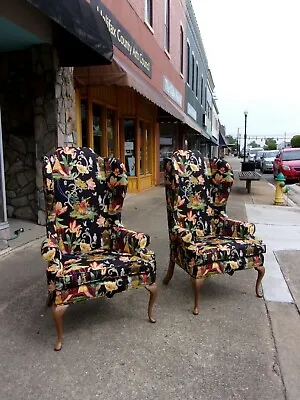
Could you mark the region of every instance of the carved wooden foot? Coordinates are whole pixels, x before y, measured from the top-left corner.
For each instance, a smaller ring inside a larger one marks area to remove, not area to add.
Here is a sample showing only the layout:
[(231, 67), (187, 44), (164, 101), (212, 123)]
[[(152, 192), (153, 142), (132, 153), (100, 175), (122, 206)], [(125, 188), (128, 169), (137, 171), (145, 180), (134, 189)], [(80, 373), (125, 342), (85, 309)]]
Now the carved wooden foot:
[(163, 282), (166, 286), (172, 278), (173, 276), (175, 264), (175, 260), (174, 262), (171, 258), (170, 260), (168, 270), (166, 275), (164, 279), (163, 278)]
[(150, 297), (148, 307), (148, 314), (149, 320), (151, 323), (155, 323), (156, 321), (153, 317), (153, 308), (155, 301), (157, 297), (157, 286), (156, 282), (151, 285), (148, 285), (144, 287), (149, 291), (150, 295)]
[(263, 266), (258, 266), (260, 267), (255, 267), (255, 269), (258, 273), (258, 275), (256, 283), (256, 293), (257, 297), (262, 298), (263, 296), (263, 295), (259, 293), (259, 289), (260, 285), (265, 273), (265, 267)]
[(194, 291), (194, 306), (193, 313), (194, 315), (198, 315), (199, 313), (199, 295), (200, 289), (204, 283), (205, 279), (206, 278), (198, 278), (200, 279), (191, 278), (192, 284)]
[(57, 334), (57, 338), (56, 343), (54, 349), (56, 351), (60, 351), (62, 347), (62, 318), (68, 307), (68, 305), (60, 305), (58, 306), (54, 304), (52, 306), (51, 305), (52, 313), (55, 323)]

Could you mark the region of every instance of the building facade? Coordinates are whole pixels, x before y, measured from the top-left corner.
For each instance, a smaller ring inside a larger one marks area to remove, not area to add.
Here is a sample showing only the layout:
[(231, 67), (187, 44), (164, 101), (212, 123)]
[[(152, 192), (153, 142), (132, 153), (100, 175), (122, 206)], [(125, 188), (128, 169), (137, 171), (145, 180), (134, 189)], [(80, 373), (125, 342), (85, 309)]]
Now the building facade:
[[(43, 192), (41, 156), (52, 152), (59, 145), (77, 145), (76, 120), (76, 101), (73, 80), (73, 66), (81, 63), (81, 58), (71, 50), (75, 48), (84, 55), (86, 63), (110, 63), (112, 56), (112, 42), (106, 25), (101, 18), (95, 19), (95, 15), (89, 5), (83, 0), (74, 0), (72, 11), (66, 7), (67, 2), (62, 2), (57, 10), (55, 1), (44, 2), (40, 0), (12, 0), (0, 3), (0, 137), (0, 180), (1, 193), (0, 206), (0, 241), (5, 247), (5, 240), (9, 235), (8, 217), (32, 220), (41, 224), (45, 224), (45, 208)], [(95, 48), (92, 43), (83, 40), (80, 29), (87, 27), (87, 24), (94, 24), (95, 37), (90, 36), (89, 40), (96, 40), (99, 46)], [(77, 15), (77, 24), (72, 22), (72, 14), (75, 10)]]
[[(41, 157), (60, 145), (89, 146), (104, 157), (113, 155), (122, 159), (128, 170), (130, 192), (137, 192), (161, 183), (163, 175), (162, 168), (162, 159), (178, 148), (190, 147), (199, 149), (207, 155), (212, 155), (215, 142), (214, 110), (218, 112), (213, 96), (213, 83), (200, 33), (190, 0), (75, 0), (72, 10), (64, 9), (69, 2), (62, 0), (59, 4), (68, 15), (68, 21), (51, 13), (57, 4), (56, 0), (13, 0), (0, 5), (0, 83), (0, 102), (2, 113), (3, 171), (2, 210), (7, 216), (34, 220), (41, 224), (45, 223), (44, 203), (42, 190)], [(78, 17), (82, 6), (85, 13), (82, 19)]]
[(212, 135), (212, 107), (214, 86), (199, 28), (192, 4), (190, 0), (186, 0), (186, 6), (185, 10), (186, 20), (185, 45), (185, 64), (183, 71), (185, 82), (185, 113), (191, 117), (195, 121), (196, 125), (194, 130), (189, 132), (188, 139), (188, 146), (199, 150), (206, 155), (211, 156), (212, 148), (215, 144)]

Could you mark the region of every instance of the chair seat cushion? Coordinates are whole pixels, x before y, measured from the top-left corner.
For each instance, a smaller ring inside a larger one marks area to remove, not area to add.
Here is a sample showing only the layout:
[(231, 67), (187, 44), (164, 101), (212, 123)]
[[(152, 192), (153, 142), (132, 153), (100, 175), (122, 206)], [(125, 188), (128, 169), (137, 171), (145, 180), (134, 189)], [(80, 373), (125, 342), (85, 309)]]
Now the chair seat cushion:
[(78, 287), (84, 285), (90, 285), (95, 286), (96, 283), (105, 283), (101, 286), (105, 292), (113, 292), (117, 291), (118, 280), (130, 283), (133, 277), (139, 277), (139, 281), (145, 284), (149, 284), (155, 282), (155, 264), (136, 256), (126, 253), (113, 252), (102, 249), (83, 255), (63, 255), (62, 261), (63, 265), (63, 269), (56, 274), (55, 281), (55, 286), (56, 290), (63, 291)]
[(265, 246), (259, 239), (241, 239), (224, 236), (205, 236), (207, 237), (198, 238), (195, 243), (187, 247), (189, 250), (195, 253), (195, 261), (197, 266), (202, 265), (210, 264), (215, 262), (238, 261), (252, 257), (260, 257), (266, 250)]

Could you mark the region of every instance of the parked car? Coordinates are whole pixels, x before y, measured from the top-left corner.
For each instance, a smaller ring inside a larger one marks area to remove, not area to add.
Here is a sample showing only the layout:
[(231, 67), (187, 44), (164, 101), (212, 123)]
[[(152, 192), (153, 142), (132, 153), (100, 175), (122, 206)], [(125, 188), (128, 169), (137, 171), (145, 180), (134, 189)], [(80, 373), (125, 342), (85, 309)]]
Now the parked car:
[(265, 150), (260, 150), (256, 153), (255, 160), (255, 168), (260, 169), (261, 167), (261, 162), (264, 151)]
[(263, 173), (268, 172), (272, 172), (273, 170), (273, 162), (278, 153), (278, 150), (267, 150), (263, 152), (261, 159), (261, 163), (260, 168)]
[(285, 176), (286, 180), (295, 180), (300, 179), (300, 148), (286, 148), (279, 152), (274, 160), (273, 165), (273, 174), (275, 178), (280, 171), (284, 176)]
[[(258, 152), (262, 152), (263, 150), (264, 149), (259, 147), (257, 148), (250, 148), (249, 150), (248, 161), (251, 162), (255, 162), (257, 165), (258, 163), (258, 162), (256, 163), (256, 156)], [(256, 166), (259, 168), (260, 165)]]

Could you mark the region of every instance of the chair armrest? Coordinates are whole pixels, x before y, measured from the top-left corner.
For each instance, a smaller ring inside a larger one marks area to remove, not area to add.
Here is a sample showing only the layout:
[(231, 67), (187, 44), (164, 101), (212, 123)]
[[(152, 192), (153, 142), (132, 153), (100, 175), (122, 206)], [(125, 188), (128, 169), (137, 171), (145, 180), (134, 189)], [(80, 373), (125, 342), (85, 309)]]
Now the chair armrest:
[(250, 238), (254, 239), (255, 229), (255, 225), (252, 223), (235, 220), (229, 218), (225, 215), (220, 215), (219, 218), (214, 220), (216, 225), (215, 226), (215, 231), (216, 235), (234, 237), (243, 239)]
[(112, 241), (112, 250), (127, 253), (134, 255), (138, 255), (144, 253), (143, 249), (147, 252), (146, 248), (150, 242), (150, 236), (144, 233), (139, 233), (134, 231), (128, 230), (122, 226), (113, 226), (112, 229), (111, 239)]
[(51, 235), (43, 241), (41, 246), (41, 250), (42, 258), (46, 261), (48, 262), (48, 268), (50, 268), (54, 273), (55, 267), (57, 272), (61, 267), (61, 264), (62, 254), (59, 248), (56, 237), (53, 235)]
[(170, 232), (171, 240), (181, 240), (186, 243), (190, 243), (192, 244), (194, 243), (193, 236), (192, 232), (189, 230), (185, 228), (178, 226), (180, 225), (175, 225)]

